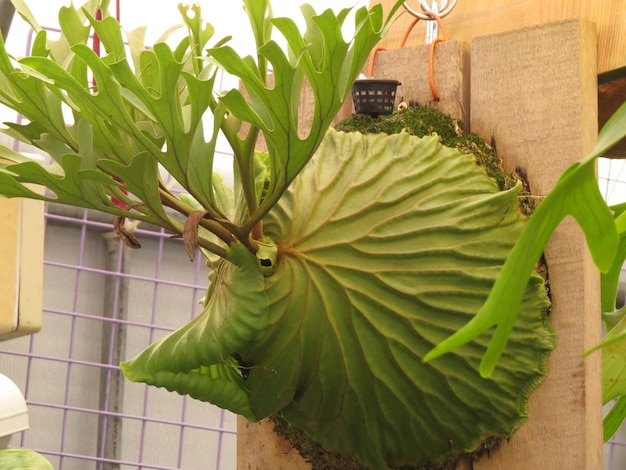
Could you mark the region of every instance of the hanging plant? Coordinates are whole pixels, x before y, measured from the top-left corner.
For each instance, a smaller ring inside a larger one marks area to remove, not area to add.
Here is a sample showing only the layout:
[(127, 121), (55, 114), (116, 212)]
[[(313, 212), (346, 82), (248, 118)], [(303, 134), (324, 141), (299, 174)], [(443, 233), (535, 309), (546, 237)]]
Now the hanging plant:
[[(499, 186), (472, 155), (440, 140), (445, 131), (436, 127), (417, 138), (405, 131), (392, 135), (327, 130), (372, 49), (386, 31), (400, 0), (386, 18), (380, 5), (354, 12), (354, 37), (346, 42), (341, 30), (351, 10), (315, 12), (308, 4), (301, 8), (306, 27), (303, 34), (289, 18), (271, 18), (267, 0), (244, 0), (257, 47), (257, 57), (240, 57), (224, 40), (212, 43), (213, 29), (202, 21), (199, 8), (180, 7), (188, 35), (173, 49), (163, 41), (145, 50), (143, 29), (123, 35), (119, 24), (108, 15), (96, 20), (96, 9), (106, 10), (106, 2), (89, 1), (81, 10), (65, 6), (60, 12), (61, 37), (50, 42), (22, 1), (14, 0), (17, 10), (37, 31), (30, 57), (14, 60), (0, 43), (0, 102), (26, 116), (26, 124), (9, 123), (6, 133), (47, 153), (51, 160), (43, 165), (7, 148), (0, 148), (0, 193), (10, 197), (31, 197), (113, 213), (117, 233), (133, 248), (137, 243), (120, 222), (127, 217), (156, 224), (183, 238), (191, 257), (199, 246), (213, 271), (202, 314), (121, 366), (126, 377), (210, 402), (254, 420), (278, 414), (318, 442), (373, 469), (436, 464), (479, 450), (500, 437), (508, 436), (526, 420), (528, 396), (544, 377), (547, 357), (555, 342), (547, 317), (548, 300), (543, 279), (532, 272), (536, 258), (511, 275), (510, 263), (521, 263), (519, 242), (529, 243), (528, 229), (552, 207), (548, 198), (527, 223), (520, 211), (521, 182)], [(228, 189), (213, 171), (217, 136), (224, 135), (234, 151), (235, 190)], [(316, 98), (311, 128), (303, 138), (298, 131), (298, 104), (304, 82)], [(247, 94), (235, 89), (219, 94), (212, 89), (219, 69), (238, 76)], [(159, 177), (164, 168), (188, 193), (174, 195)], [(107, 52), (98, 57), (86, 43), (95, 31)], [(550, 230), (540, 227), (540, 239), (530, 252), (538, 258)], [(284, 37), (288, 49), (284, 52), (271, 36), (273, 27)], [(261, 132), (269, 151), (254, 151)], [(48, 188), (45, 196), (29, 188), (30, 183)], [(603, 266), (614, 255), (595, 252)], [(488, 328), (499, 325), (491, 344)], [(271, 68), (273, 85), (266, 80)]]
[[(347, 384), (334, 393), (320, 393), (324, 396), (346, 396), (345, 400), (327, 399), (336, 406), (358, 401), (360, 422), (349, 430), (354, 441), (405, 449), (404, 460), (386, 464), (405, 468), (456, 468), (455, 462), (466, 456), (476, 459), (525, 422), (528, 396), (544, 377), (547, 357), (555, 341), (547, 317), (549, 304), (542, 277), (532, 275), (513, 336), (496, 376), (489, 380), (481, 379), (478, 369), (485, 337), (441, 363), (422, 364), (423, 355), (446, 329), (472, 317), (476, 305), (483, 302), (503, 260), (524, 225), (525, 215), (533, 211), (533, 200), (520, 186), (517, 175), (505, 173), (495, 152), (477, 136), (462, 132), (462, 123), (427, 107), (411, 106), (404, 112), (377, 118), (355, 114), (335, 127), (350, 134), (330, 134), (328, 142), (342, 142), (327, 150), (321, 146), (311, 165), (296, 179), (288, 208), (302, 207), (298, 194), (319, 194), (301, 223), (290, 223), (295, 214), (285, 214), (282, 232), (287, 232), (292, 251), (285, 256), (289, 266), (302, 264), (310, 272), (319, 270), (338, 282), (324, 291), (344, 293), (349, 300), (330, 298), (325, 307), (313, 308), (298, 307), (298, 324), (325, 322), (351, 325), (337, 335), (337, 368), (331, 377), (319, 377), (320, 383)], [(334, 452), (326, 453), (298, 430), (303, 428), (330, 449), (337, 449), (336, 423), (325, 423), (322, 400), (319, 415), (302, 421), (304, 397), (282, 410), (275, 418), (277, 432), (286, 437), (315, 468), (380, 468), (374, 465), (365, 467)], [(334, 240), (342, 231), (336, 227), (346, 222), (354, 229), (363, 218), (362, 233), (353, 230), (345, 234), (350, 240)], [(304, 191), (299, 185), (314, 182), (330, 190)], [(359, 391), (349, 378), (366, 374)], [(295, 320), (290, 323), (291, 331), (307, 331), (306, 326), (294, 327)], [(306, 229), (309, 220), (324, 220)], [(303, 298), (315, 298), (308, 287)], [(272, 342), (288, 332), (274, 333)], [(376, 338), (375, 332), (384, 332), (384, 338)], [(351, 363), (343, 357), (356, 357)], [(353, 154), (349, 149), (358, 142)]]

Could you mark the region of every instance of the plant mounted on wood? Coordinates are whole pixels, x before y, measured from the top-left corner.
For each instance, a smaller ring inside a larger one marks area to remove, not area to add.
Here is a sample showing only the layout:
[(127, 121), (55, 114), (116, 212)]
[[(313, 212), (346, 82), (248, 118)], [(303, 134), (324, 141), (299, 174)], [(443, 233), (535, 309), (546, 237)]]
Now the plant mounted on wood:
[[(106, 10), (106, 2), (89, 1), (81, 10), (66, 6), (60, 12), (61, 37), (50, 42), (21, 0), (12, 1), (37, 32), (30, 57), (15, 60), (0, 42), (0, 102), (26, 116), (25, 124), (9, 123), (6, 133), (47, 153), (51, 161), (41, 164), (7, 148), (0, 148), (0, 193), (8, 197), (29, 197), (105, 211), (117, 217), (117, 231), (131, 245), (137, 244), (120, 223), (125, 216), (155, 224), (183, 237), (192, 257), (199, 247), (213, 271), (202, 314), (122, 365), (126, 377), (207, 401), (254, 420), (278, 414), (328, 448), (350, 456), (372, 469), (438, 463), (481, 448), (495, 436), (508, 436), (525, 421), (528, 395), (542, 381), (554, 337), (546, 315), (549, 304), (542, 277), (531, 273), (534, 262), (501, 281), (510, 263), (520, 262), (514, 245), (533, 242), (532, 254), (540, 254), (551, 227), (531, 225), (519, 211), (520, 183), (501, 189), (471, 155), (442, 144), (436, 134), (419, 138), (406, 132), (391, 135), (336, 132), (328, 129), (376, 42), (383, 36), (401, 0), (385, 18), (381, 6), (354, 11), (354, 37), (346, 42), (341, 29), (351, 10), (315, 12), (308, 4), (301, 7), (307, 30), (301, 33), (291, 19), (271, 17), (267, 0), (243, 0), (257, 46), (257, 57), (241, 57), (223, 41), (212, 43), (213, 29), (202, 21), (198, 7), (180, 7), (188, 35), (173, 49), (162, 41), (145, 50), (142, 30), (126, 33), (127, 47), (119, 24), (109, 16), (96, 20), (96, 9)], [(212, 171), (218, 135), (224, 135), (233, 149), (235, 182), (232, 190)], [(315, 97), (312, 125), (304, 137), (298, 125), (298, 102), (305, 82)], [(246, 91), (215, 92), (214, 83), (219, 68), (238, 77)], [(173, 195), (159, 176), (163, 167), (188, 193)], [(87, 44), (92, 31), (99, 36), (107, 54), (99, 58)], [(270, 36), (274, 28), (286, 39), (286, 52)], [(615, 249), (597, 257), (604, 268), (613, 258)], [(493, 343), (485, 331), (496, 322), (500, 325)], [(505, 282), (513, 294), (493, 300)], [(254, 150), (261, 132), (269, 151)], [(46, 196), (30, 189), (31, 184), (47, 187)], [(603, 225), (614, 248), (617, 236)], [(530, 220), (541, 219), (543, 202)], [(267, 77), (271, 68), (274, 82), (268, 86)], [(601, 223), (609, 225), (605, 210)]]

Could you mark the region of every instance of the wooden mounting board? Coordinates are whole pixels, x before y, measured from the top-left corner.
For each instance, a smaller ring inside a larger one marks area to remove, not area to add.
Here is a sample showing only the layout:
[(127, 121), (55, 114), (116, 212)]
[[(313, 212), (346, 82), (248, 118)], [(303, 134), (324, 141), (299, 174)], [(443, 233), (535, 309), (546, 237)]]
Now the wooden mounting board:
[(0, 342), (21, 336), (35, 333), (40, 330), (42, 324), (44, 237), (44, 203), (36, 200), (0, 198), (0, 219), (4, 224), (0, 236), (0, 257), (3, 263), (0, 272)]
[[(509, 31), (571, 18), (587, 18), (596, 24), (598, 33), (598, 73), (602, 74), (626, 68), (626, 6), (622, 0), (488, 0), (474, 1), (460, 0), (444, 21), (450, 40), (469, 41), (475, 37)], [(381, 44), (388, 49), (397, 48), (406, 29), (414, 17), (405, 12), (396, 22)], [(409, 38), (407, 45), (420, 45), (425, 43), (424, 27), (418, 24)], [(371, 0), (369, 5), (382, 4), (386, 12), (397, 0)], [(410, 7), (417, 11), (421, 11), (419, 0), (407, 0)], [(559, 43), (558, 47), (565, 51), (570, 47), (567, 43)]]
[(429, 47), (424, 45), (378, 52), (374, 58), (373, 77), (377, 78), (392, 79), (400, 81), (396, 96), (396, 106), (402, 101), (409, 103), (414, 102), (418, 104), (431, 107), (454, 118), (469, 122), (469, 80), (463, 74), (468, 68), (464, 62), (468, 56), (467, 44), (456, 41), (447, 41), (436, 45), (435, 52), (434, 82), (440, 101), (434, 101), (429, 82), (429, 74), (428, 65)]
[[(495, 142), (498, 153), (509, 170), (520, 167), (528, 177), (533, 194), (546, 195), (565, 169), (588, 154), (593, 149), (597, 135), (597, 87), (595, 30), (591, 22), (575, 19), (478, 38), (472, 41), (471, 64), (471, 129), (487, 140)], [(531, 397), (529, 421), (495, 452), (473, 464), (475, 470), (580, 469), (594, 470), (602, 468), (601, 358), (599, 352), (583, 360), (583, 352), (598, 343), (601, 335), (599, 274), (592, 261), (581, 230), (572, 218), (567, 218), (555, 231), (545, 251), (549, 272), (553, 306), (551, 318), (558, 336), (556, 349), (550, 357), (548, 378)], [(566, 50), (560, 44), (569, 44)]]

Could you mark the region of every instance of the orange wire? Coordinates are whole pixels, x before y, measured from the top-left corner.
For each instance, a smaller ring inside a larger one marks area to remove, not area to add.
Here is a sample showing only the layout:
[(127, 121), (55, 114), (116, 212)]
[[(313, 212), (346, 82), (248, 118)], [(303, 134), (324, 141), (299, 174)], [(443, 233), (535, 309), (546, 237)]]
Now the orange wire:
[[(380, 46), (376, 46), (373, 50), (370, 57), (368, 68), (367, 77), (372, 78), (373, 72), (375, 57), (378, 52), (387, 49)], [(404, 47), (410, 33), (419, 20), (419, 18), (415, 18), (408, 27), (404, 34), (399, 47), (401, 48)]]
[(447, 41), (448, 39), (448, 35), (442, 20), (439, 16), (431, 12), (424, 13), (429, 16), (435, 20), (441, 30), (443, 35), (443, 39), (437, 38), (433, 40), (430, 44), (429, 51), (429, 81), (432, 95), (435, 101), (439, 101), (440, 98), (435, 85), (434, 74), (434, 59), (435, 47), (437, 43)]
[[(436, 21), (443, 34), (443, 39), (437, 38), (430, 43), (429, 52), (429, 82), (434, 101), (440, 100), (435, 84), (434, 75), (434, 59), (435, 45), (440, 42), (448, 41), (448, 34), (441, 17), (431, 12), (426, 12), (424, 13)], [(370, 57), (368, 66), (367, 77), (371, 78), (373, 74), (374, 65), (376, 54), (380, 51), (386, 50), (386, 48), (377, 45), (372, 51)], [(400, 48), (404, 47), (409, 36), (412, 30), (419, 20), (419, 18), (415, 18), (408, 26), (400, 42)]]
[(404, 47), (408, 38), (410, 33), (419, 20), (420, 19), (416, 17), (410, 24), (404, 34), (400, 43), (400, 48)]
[(372, 51), (370, 57), (368, 67), (367, 76), (368, 78), (372, 78), (374, 65), (375, 58), (377, 53), (380, 51), (386, 50), (386, 48), (380, 46), (376, 46)]

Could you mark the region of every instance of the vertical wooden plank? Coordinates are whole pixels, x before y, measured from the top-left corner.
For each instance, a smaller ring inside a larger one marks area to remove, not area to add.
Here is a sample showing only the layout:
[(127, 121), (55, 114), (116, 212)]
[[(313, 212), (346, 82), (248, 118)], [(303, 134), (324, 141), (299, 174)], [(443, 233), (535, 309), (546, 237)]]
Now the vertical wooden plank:
[[(583, 157), (593, 148), (597, 132), (597, 63), (595, 30), (593, 24), (585, 20), (575, 19), (476, 39), (472, 42), (471, 65), (471, 130), (493, 143), (508, 169), (520, 168), (527, 176), (534, 195), (546, 195), (566, 168)], [(601, 369), (599, 353), (583, 359), (582, 353), (600, 340), (599, 276), (588, 253), (582, 232), (571, 218), (560, 225), (546, 249), (553, 305), (551, 317), (558, 336), (558, 346), (550, 358), (548, 378), (531, 397), (528, 422), (495, 452), (474, 464), (474, 470), (581, 469), (595, 470), (602, 467)]]
[[(450, 38), (459, 41), (469, 41), (478, 36), (501, 33), (525, 27), (535, 26), (573, 18), (588, 18), (597, 25), (598, 35), (598, 73), (605, 73), (626, 67), (626, 11), (623, 0), (503, 0), (482, 0), (478, 1), (459, 1), (449, 15), (443, 19)], [(408, 14), (404, 14), (397, 21), (380, 44), (389, 48), (398, 44), (406, 28), (414, 18)], [(420, 21), (407, 41), (408, 47), (425, 43), (425, 22)], [(396, 0), (370, 0), (370, 5), (382, 4), (385, 11), (389, 10)], [(421, 11), (419, 0), (408, 0), (409, 7), (417, 11)], [(621, 77), (626, 72), (622, 70)]]
[(238, 415), (237, 420), (237, 470), (308, 470), (312, 468), (291, 445), (288, 441), (273, 432), (273, 423), (268, 420), (263, 420), (257, 423), (252, 423)]
[(4, 264), (0, 270), (0, 334), (12, 333), (16, 328), (16, 321), (18, 293), (19, 253), (19, 222), (19, 200), (2, 198), (0, 201), (0, 220), (2, 220), (3, 227), (0, 231), (0, 258)]
[[(19, 288), (18, 307), (20, 314), (19, 335), (37, 333), (42, 328), (43, 301), (44, 239), (45, 224), (44, 211), (44, 201), (20, 199), (20, 240), (21, 246), (19, 264)], [(30, 188), (37, 190), (34, 186)]]
[(1, 198), (0, 203), (0, 219), (3, 223), (3, 229), (0, 233), (0, 258), (3, 262), (0, 272), (0, 342), (39, 331), (42, 323), (43, 259), (44, 217), (44, 202), (33, 200)]
[(396, 107), (401, 101), (409, 103), (414, 102), (434, 108), (456, 119), (468, 121), (468, 110), (469, 88), (463, 74), (468, 69), (465, 65), (469, 54), (467, 44), (455, 41), (450, 41), (437, 44), (435, 50), (434, 71), (435, 85), (440, 97), (438, 102), (434, 101), (429, 82), (429, 67), (428, 63), (429, 45), (424, 45), (381, 51), (376, 54), (374, 63), (373, 78), (395, 79), (402, 82), (397, 91)]

